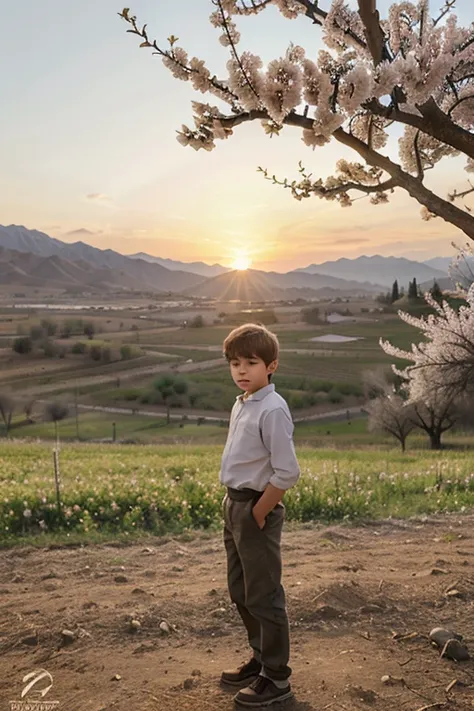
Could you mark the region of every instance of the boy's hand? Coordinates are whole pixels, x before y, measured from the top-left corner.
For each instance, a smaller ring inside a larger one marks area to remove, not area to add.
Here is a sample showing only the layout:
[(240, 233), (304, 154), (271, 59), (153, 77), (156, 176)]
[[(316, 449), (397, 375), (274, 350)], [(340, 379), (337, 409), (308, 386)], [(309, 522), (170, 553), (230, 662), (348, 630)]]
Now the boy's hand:
[(255, 520), (260, 529), (263, 529), (265, 525), (266, 521), (266, 517), (264, 515), (263, 519), (262, 516), (255, 510), (256, 506), (252, 509), (252, 513)]

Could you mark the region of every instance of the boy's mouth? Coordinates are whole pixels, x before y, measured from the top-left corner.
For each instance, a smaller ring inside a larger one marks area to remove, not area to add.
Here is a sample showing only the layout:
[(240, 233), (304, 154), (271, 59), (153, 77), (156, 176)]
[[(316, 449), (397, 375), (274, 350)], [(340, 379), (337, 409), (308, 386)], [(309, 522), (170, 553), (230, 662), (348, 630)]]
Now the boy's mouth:
[(243, 380), (241, 379), (237, 381), (239, 385), (247, 385), (251, 382), (248, 380)]

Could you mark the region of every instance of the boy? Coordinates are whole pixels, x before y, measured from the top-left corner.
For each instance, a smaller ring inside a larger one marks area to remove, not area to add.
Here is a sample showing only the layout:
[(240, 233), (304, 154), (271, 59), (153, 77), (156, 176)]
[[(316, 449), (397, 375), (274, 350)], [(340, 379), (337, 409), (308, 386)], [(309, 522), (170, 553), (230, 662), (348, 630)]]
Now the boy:
[(278, 365), (279, 344), (276, 336), (263, 326), (247, 324), (233, 330), (224, 341), (224, 351), (234, 382), (243, 392), (237, 399), (231, 414), (229, 433), (222, 459), (220, 481), (228, 488), (224, 501), (224, 540), (227, 557), (228, 586), (231, 599), (236, 605), (246, 629), (253, 657), (237, 670), (223, 671), (221, 678), (222, 683), (237, 686), (248, 684), (234, 698), (237, 704), (248, 707), (266, 706), (291, 697), (289, 657), (289, 631), (284, 592), (281, 582), (281, 537), (285, 508), (281, 501), (285, 491), (298, 482), (299, 470), (293, 443), (293, 424), (287, 404), (270, 381)]

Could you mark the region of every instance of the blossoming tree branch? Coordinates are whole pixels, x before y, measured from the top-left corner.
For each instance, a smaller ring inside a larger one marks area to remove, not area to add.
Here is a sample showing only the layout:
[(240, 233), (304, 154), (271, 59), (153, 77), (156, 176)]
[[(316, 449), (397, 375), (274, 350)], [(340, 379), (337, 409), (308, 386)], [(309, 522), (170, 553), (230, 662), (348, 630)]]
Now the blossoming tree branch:
[[(453, 12), (455, 0), (447, 0), (437, 16), (431, 16), (427, 0), (395, 3), (390, 8), (387, 19), (381, 20), (374, 0), (358, 0), (358, 11), (353, 10), (342, 0), (327, 0), (327, 9), (320, 8), (320, 0), (210, 0), (214, 8), (209, 20), (221, 33), (220, 42), (229, 48), (228, 76), (219, 80), (200, 58), (190, 58), (173, 35), (168, 39), (169, 45), (165, 50), (149, 37), (147, 25), (141, 26), (128, 7), (118, 14), (131, 26), (128, 31), (141, 37), (141, 47), (151, 48), (177, 79), (191, 82), (194, 89), (217, 98), (220, 105), (193, 102), (195, 128), (183, 125), (177, 136), (180, 143), (199, 149), (212, 150), (217, 140), (228, 139), (241, 123), (260, 120), (266, 134), (278, 134), (286, 125), (299, 130), (305, 145), (313, 149), (335, 139), (359, 155), (358, 162), (338, 161), (335, 175), (325, 180), (312, 178), (301, 162), (298, 180), (279, 180), (260, 167), (266, 178), (282, 185), (298, 200), (312, 196), (338, 201), (343, 206), (350, 206), (356, 193), (368, 195), (373, 204), (385, 203), (396, 188), (403, 188), (422, 205), (422, 218), (440, 217), (457, 227), (474, 240), (474, 217), (465, 199), (474, 191), (474, 186), (466, 180), (465, 189), (452, 191), (449, 196), (438, 195), (425, 185), (425, 173), (446, 157), (464, 155), (466, 172), (474, 172), (474, 26), (460, 27)], [(327, 48), (314, 57), (309, 56), (303, 47), (291, 45), (283, 56), (264, 65), (258, 54), (237, 51), (240, 38), (236, 23), (239, 16), (260, 14), (272, 5), (290, 20), (303, 15), (321, 31)], [(388, 142), (390, 126), (403, 126), (397, 158), (387, 156), (383, 151)]]

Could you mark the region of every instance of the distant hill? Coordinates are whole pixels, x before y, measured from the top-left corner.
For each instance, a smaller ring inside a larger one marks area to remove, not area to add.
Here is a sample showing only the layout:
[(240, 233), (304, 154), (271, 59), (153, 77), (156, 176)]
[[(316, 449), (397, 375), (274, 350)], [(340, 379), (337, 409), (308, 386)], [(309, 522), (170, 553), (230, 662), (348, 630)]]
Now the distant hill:
[(353, 259), (342, 258), (336, 261), (331, 261), (320, 264), (312, 264), (296, 271), (312, 274), (316, 273), (329, 276), (361, 282), (376, 282), (386, 287), (390, 287), (397, 278), (400, 286), (405, 286), (415, 277), (419, 283), (448, 277), (446, 271), (434, 268), (427, 264), (402, 258), (377, 256), (363, 256)]
[(203, 278), (183, 272), (172, 272), (158, 265), (145, 265), (144, 269), (139, 262), (134, 274), (134, 269), (123, 269), (95, 267), (84, 261), (71, 261), (55, 255), (47, 257), (0, 247), (0, 285), (40, 287), (47, 287), (77, 292), (86, 291), (97, 293), (112, 291), (128, 291), (141, 292), (148, 291), (158, 293), (178, 292), (189, 285), (190, 280), (196, 284)]
[(375, 285), (364, 285), (331, 277), (293, 272), (283, 274), (249, 269), (245, 271), (233, 271), (207, 280), (185, 291), (186, 295), (225, 300), (260, 301), (305, 298), (330, 298), (337, 295), (373, 294), (379, 292), (382, 287)]
[[(95, 289), (108, 288), (120, 288), (137, 291), (179, 292), (203, 281), (204, 276), (186, 271), (170, 270), (159, 264), (150, 263), (140, 259), (131, 259), (112, 250), (101, 250), (81, 242), (67, 244), (36, 230), (29, 230), (22, 226), (0, 227), (0, 247), (20, 253), (13, 258), (13, 267), (29, 263), (32, 256), (47, 258), (49, 263), (41, 264), (40, 271), (33, 275), (27, 268), (25, 275), (37, 278), (42, 286), (55, 286), (56, 281), (62, 286), (64, 275), (64, 263), (86, 265), (86, 270), (89, 276), (94, 275), (90, 280), (88, 276), (84, 282), (80, 277), (78, 283), (91, 284)], [(26, 256), (23, 260), (19, 258), (22, 253)]]
[(453, 260), (453, 257), (435, 257), (424, 261), (423, 264), (435, 269), (448, 273), (448, 270)]
[(200, 275), (204, 277), (214, 277), (232, 270), (219, 264), (209, 265), (203, 262), (194, 262), (188, 263), (165, 258), (155, 257), (145, 253), (141, 252), (136, 254), (128, 255), (130, 259), (141, 259), (150, 263), (156, 263), (172, 271), (179, 270), (189, 272)]

